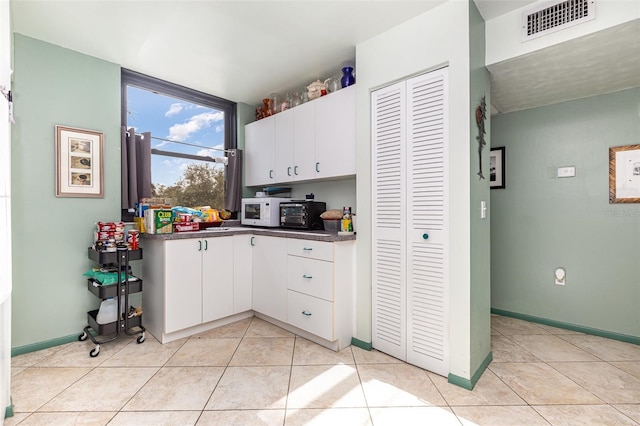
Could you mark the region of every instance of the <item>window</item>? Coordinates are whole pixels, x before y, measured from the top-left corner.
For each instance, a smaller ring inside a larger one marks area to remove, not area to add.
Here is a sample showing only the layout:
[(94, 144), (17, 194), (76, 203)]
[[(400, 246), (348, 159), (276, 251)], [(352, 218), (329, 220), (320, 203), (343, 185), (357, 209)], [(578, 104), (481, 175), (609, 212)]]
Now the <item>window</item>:
[(128, 70), (122, 69), (122, 123), (127, 129), (134, 128), (136, 133), (151, 132), (151, 194), (155, 197), (172, 198), (173, 204), (190, 207), (207, 206), (219, 209), (224, 209), (225, 170), (224, 165), (225, 150), (236, 148), (236, 103)]

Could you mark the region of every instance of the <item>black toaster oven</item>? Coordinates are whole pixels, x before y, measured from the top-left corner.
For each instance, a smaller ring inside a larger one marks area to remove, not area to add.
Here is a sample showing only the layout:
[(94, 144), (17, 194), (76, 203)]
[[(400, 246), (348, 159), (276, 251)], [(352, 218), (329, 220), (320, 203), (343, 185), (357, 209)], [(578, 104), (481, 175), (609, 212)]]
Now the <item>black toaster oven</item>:
[(280, 203), (280, 226), (286, 228), (291, 228), (313, 230), (324, 230), (323, 221), (320, 216), (326, 209), (326, 203), (322, 202), (307, 200), (292, 201)]

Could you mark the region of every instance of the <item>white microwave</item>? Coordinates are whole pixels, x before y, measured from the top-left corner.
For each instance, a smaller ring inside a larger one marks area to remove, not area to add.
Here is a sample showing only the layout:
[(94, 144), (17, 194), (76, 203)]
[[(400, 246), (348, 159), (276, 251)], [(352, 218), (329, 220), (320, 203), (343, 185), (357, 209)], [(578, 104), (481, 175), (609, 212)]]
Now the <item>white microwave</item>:
[(280, 227), (280, 203), (292, 201), (290, 198), (268, 197), (257, 197), (255, 198), (243, 198), (241, 208), (241, 225), (247, 225), (269, 227)]

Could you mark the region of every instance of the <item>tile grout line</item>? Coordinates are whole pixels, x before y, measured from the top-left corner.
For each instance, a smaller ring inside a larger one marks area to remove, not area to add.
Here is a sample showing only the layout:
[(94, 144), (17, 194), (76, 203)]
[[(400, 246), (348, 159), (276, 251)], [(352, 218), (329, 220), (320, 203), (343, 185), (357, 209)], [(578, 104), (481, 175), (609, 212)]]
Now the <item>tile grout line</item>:
[[(253, 323), (256, 316), (252, 317), (251, 316), (251, 320), (242, 334), (238, 343), (233, 353), (229, 358), (217, 382), (208, 398), (199, 414), (198, 418), (195, 423), (196, 425), (200, 420), (206, 411), (206, 408), (214, 394), (226, 372), (230, 365), (231, 361), (237, 352), (244, 339), (246, 336), (247, 332)], [(188, 340), (192, 340), (190, 339), (194, 336), (190, 336)]]

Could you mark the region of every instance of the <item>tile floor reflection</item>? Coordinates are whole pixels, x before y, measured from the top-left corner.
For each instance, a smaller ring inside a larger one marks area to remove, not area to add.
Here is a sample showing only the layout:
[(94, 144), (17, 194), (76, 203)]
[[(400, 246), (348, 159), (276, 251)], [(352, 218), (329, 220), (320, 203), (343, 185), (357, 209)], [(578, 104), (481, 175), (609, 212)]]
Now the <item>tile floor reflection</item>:
[(268, 425), (328, 425), (333, 426), (398, 425), (640, 425), (640, 346), (536, 324), (516, 319), (492, 315), (492, 351), (494, 359), (472, 392), (450, 384), (445, 378), (404, 363), (383, 353), (350, 347), (336, 353), (257, 318), (247, 319), (162, 346), (148, 334), (145, 343), (138, 345), (133, 338), (124, 338), (102, 345), (99, 357), (89, 358), (92, 342), (75, 342), (12, 358), (12, 395), (15, 416), (5, 419), (5, 425)]

